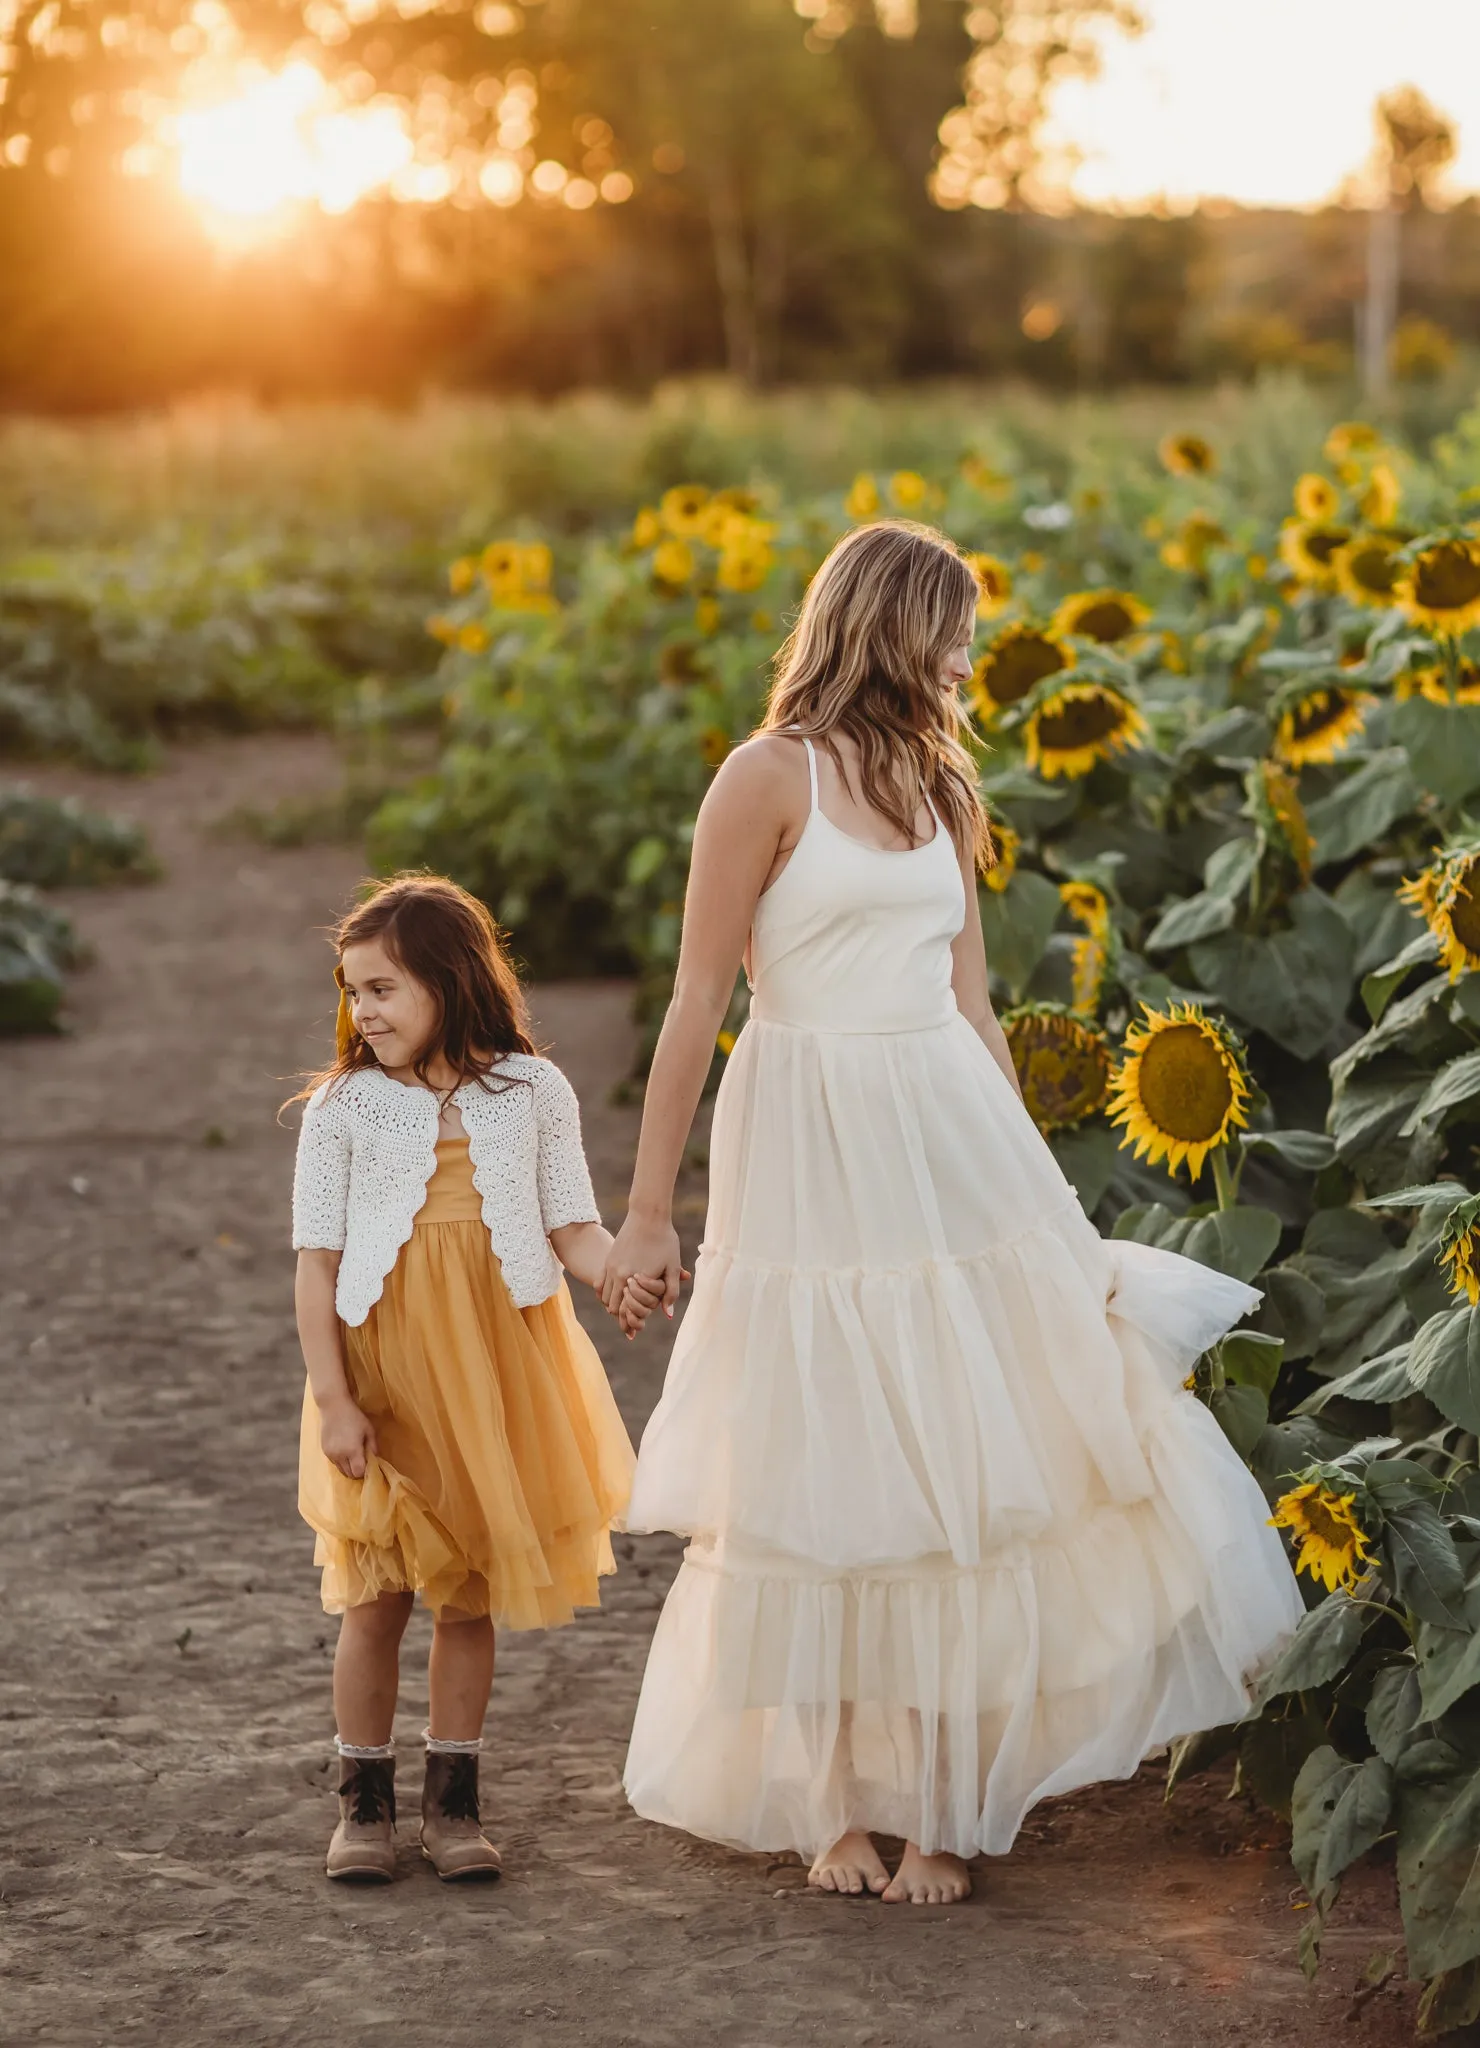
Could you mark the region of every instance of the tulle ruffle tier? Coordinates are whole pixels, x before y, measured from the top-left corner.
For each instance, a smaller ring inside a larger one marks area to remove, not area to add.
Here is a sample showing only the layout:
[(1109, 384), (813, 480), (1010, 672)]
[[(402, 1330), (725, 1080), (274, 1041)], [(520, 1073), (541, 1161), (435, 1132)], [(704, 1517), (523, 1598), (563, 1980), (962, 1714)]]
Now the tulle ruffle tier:
[(627, 1527), (675, 1529), (692, 1540), (653, 1644), (627, 1766), (628, 1796), (643, 1815), (745, 1848), (817, 1850), (854, 1825), (906, 1835), (933, 1849), (1005, 1851), (1034, 1801), (1083, 1783), (1130, 1774), (1150, 1748), (1246, 1711), (1248, 1679), (1290, 1634), (1302, 1607), (1259, 1489), (1183, 1380), (1197, 1356), (1257, 1303), (1255, 1291), (1172, 1254), (1098, 1238), (981, 1042), (959, 1021), (937, 1032), (871, 1037), (751, 1028), (734, 1055), (716, 1121), (710, 1234), (661, 1402), (644, 1437)]

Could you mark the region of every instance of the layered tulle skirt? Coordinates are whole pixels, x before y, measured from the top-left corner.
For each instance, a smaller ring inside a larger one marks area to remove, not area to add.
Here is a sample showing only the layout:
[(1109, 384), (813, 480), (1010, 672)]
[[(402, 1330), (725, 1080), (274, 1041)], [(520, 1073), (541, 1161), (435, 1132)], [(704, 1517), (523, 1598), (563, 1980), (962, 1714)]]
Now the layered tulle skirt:
[(300, 1446), (300, 1511), (316, 1532), (323, 1605), (335, 1613), (387, 1592), (417, 1590), (432, 1609), (492, 1616), (497, 1624), (516, 1629), (557, 1626), (600, 1601), (598, 1579), (614, 1570), (609, 1527), (627, 1500), (634, 1456), (599, 1359), (575, 1315), (566, 1287), (532, 1308), (515, 1306), (489, 1242), (463, 1141), (445, 1141), (414, 1229), (365, 1324), (343, 1330), (350, 1391), (375, 1428), (377, 1450), (362, 1481), (344, 1477), (319, 1450), (319, 1412), (306, 1392)]
[(1129, 1774), (1152, 1747), (1246, 1712), (1249, 1680), (1294, 1629), (1302, 1605), (1258, 1488), (1204, 1407), (1181, 1385), (1196, 1357), (1257, 1303), (1255, 1291), (1177, 1256), (1098, 1237), (1002, 1074), (968, 1026), (955, 1018), (934, 1030), (872, 1036), (751, 1023), (731, 1057), (715, 1119), (709, 1228), (663, 1397), (644, 1435), (627, 1527), (673, 1529), (691, 1538), (648, 1663), (626, 1770), (628, 1796), (643, 1815), (740, 1847), (817, 1851), (854, 1826), (910, 1837), (927, 1849), (1005, 1852), (1033, 1802), (1084, 1783)]

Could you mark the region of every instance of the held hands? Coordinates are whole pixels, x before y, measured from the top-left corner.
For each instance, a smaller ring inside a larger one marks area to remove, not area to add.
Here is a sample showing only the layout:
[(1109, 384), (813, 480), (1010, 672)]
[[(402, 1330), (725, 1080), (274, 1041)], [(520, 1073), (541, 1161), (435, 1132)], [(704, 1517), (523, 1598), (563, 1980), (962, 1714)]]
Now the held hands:
[(347, 1394), (325, 1407), (320, 1405), (320, 1445), (325, 1456), (346, 1478), (361, 1479), (365, 1476), (368, 1459), (378, 1453), (375, 1432), (369, 1419)]
[(681, 1282), (692, 1277), (682, 1265), (678, 1236), (670, 1222), (649, 1221), (630, 1213), (610, 1248), (598, 1286), (605, 1308), (615, 1316), (630, 1339), (658, 1306), (671, 1318)]

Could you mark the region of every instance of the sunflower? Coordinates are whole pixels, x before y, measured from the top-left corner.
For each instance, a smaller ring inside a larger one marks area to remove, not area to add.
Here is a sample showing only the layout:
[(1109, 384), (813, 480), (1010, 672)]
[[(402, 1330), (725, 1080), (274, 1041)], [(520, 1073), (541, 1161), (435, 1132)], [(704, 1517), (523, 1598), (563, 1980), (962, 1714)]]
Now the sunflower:
[(486, 586), (496, 596), (507, 595), (521, 586), (523, 579), (522, 560), (523, 550), (518, 541), (495, 541), (485, 547), (479, 559), (479, 569)]
[(652, 573), (658, 583), (670, 589), (678, 589), (687, 584), (694, 573), (694, 557), (687, 542), (673, 537), (662, 542), (654, 551), (652, 559)]
[(1294, 487), (1293, 500), (1296, 513), (1302, 521), (1318, 523), (1330, 520), (1337, 511), (1339, 504), (1339, 494), (1335, 486), (1326, 478), (1314, 472), (1307, 472), (1298, 479)]
[(1066, 637), (1078, 637), (1104, 644), (1112, 644), (1133, 637), (1151, 616), (1150, 608), (1135, 594), (1114, 590), (1079, 592), (1064, 599), (1053, 615), (1050, 630)]
[(962, 477), (972, 488), (986, 496), (1000, 496), (1010, 488), (1010, 480), (979, 455), (973, 452), (963, 457), (959, 466)]
[(1021, 846), (1021, 835), (1005, 820), (989, 816), (987, 824), (992, 857), (982, 870), (982, 876), (989, 890), (1000, 894), (1006, 890), (1015, 871)]
[(1110, 906), (1105, 894), (1095, 883), (1079, 880), (1073, 880), (1059, 884), (1059, 894), (1065, 912), (1096, 938), (1103, 939), (1110, 929)]
[(1369, 693), (1338, 685), (1308, 690), (1293, 700), (1279, 717), (1273, 751), (1279, 760), (1293, 768), (1332, 761), (1362, 731), (1368, 711), (1377, 700)]
[(1400, 543), (1396, 540), (1379, 534), (1364, 533), (1356, 536), (1336, 551), (1331, 559), (1338, 587), (1352, 603), (1377, 608), (1389, 607), (1396, 602), (1396, 587), (1401, 568), (1396, 559)]
[(1266, 824), (1283, 844), (1304, 878), (1308, 879), (1312, 871), (1315, 844), (1299, 794), (1295, 777), (1278, 761), (1266, 760), (1259, 764), (1255, 789), (1256, 808)]
[(716, 1040), (716, 1048), (723, 1057), (728, 1058), (733, 1051), (737, 1040), (737, 1035), (726, 1030), (722, 1030), (717, 1033)]
[(489, 644), (490, 637), (486, 627), (479, 622), (471, 621), (459, 627), (456, 637), (456, 644), (464, 653), (476, 654), (485, 651)]
[(709, 766), (717, 768), (725, 760), (733, 745), (731, 738), (723, 728), (712, 726), (704, 729), (698, 736), (698, 748), (702, 758)]
[(470, 590), (477, 577), (478, 571), (478, 563), (474, 557), (461, 557), (450, 564), (448, 574), (449, 586), (453, 594), (460, 595)]
[(704, 595), (697, 600), (695, 611), (695, 627), (704, 636), (711, 636), (718, 631), (722, 618), (722, 609), (717, 599), (709, 595)]
[(1007, 565), (994, 555), (978, 552), (966, 552), (963, 558), (977, 581), (979, 593), (977, 608), (977, 618), (988, 619), (996, 616), (1009, 604), (1013, 587), (1012, 574)]
[(1183, 476), (1209, 476), (1217, 471), (1217, 458), (1210, 444), (1200, 436), (1189, 433), (1169, 435), (1161, 441), (1158, 452), (1164, 466), (1171, 474)]
[(1355, 1492), (1339, 1494), (1320, 1480), (1311, 1480), (1280, 1497), (1269, 1526), (1290, 1530), (1298, 1546), (1296, 1570), (1307, 1572), (1330, 1592), (1355, 1584), (1370, 1557), (1367, 1540), (1354, 1511)]
[(443, 646), (450, 646), (456, 643), (458, 631), (456, 622), (444, 614), (434, 614), (425, 621), (425, 631)]
[(1141, 743), (1148, 735), (1147, 723), (1135, 702), (1114, 686), (1094, 680), (1067, 681), (1055, 688), (1029, 716), (1026, 737), (1026, 764), (1047, 779), (1078, 779), (1090, 773), (1097, 762)]
[(1395, 689), (1399, 702), (1419, 696), (1438, 704), (1456, 703), (1471, 705), (1480, 703), (1480, 664), (1466, 656), (1457, 663), (1457, 677), (1451, 693), (1448, 671), (1442, 666), (1430, 666), (1410, 672), (1398, 678)]
[(1480, 967), (1480, 847), (1472, 845), (1451, 850), (1398, 890), (1398, 898), (1416, 909), (1438, 942), (1440, 963), (1448, 969), (1451, 982), (1457, 980), (1463, 971)]
[(1056, 1005), (1025, 1005), (1004, 1015), (1002, 1024), (1027, 1109), (1040, 1130), (1046, 1132), (1078, 1123), (1099, 1109), (1105, 1100), (1110, 1077), (1110, 1051), (1102, 1030)]
[(702, 510), (696, 523), (695, 536), (711, 548), (719, 550), (725, 546), (732, 530), (742, 530), (749, 525), (748, 519), (732, 505), (716, 495)]
[(1473, 1197), (1456, 1205), (1446, 1220), (1441, 1237), (1440, 1265), (1449, 1267), (1448, 1280), (1452, 1295), (1466, 1297), (1472, 1306), (1480, 1305), (1480, 1198)]
[(1382, 527), (1390, 526), (1396, 517), (1401, 503), (1402, 489), (1396, 473), (1388, 463), (1378, 462), (1373, 466), (1365, 488), (1359, 500), (1361, 516), (1373, 526)]
[(1367, 422), (1353, 421), (1339, 423), (1330, 430), (1324, 445), (1325, 458), (1334, 465), (1348, 463), (1355, 457), (1368, 456), (1381, 445), (1378, 430)]
[(1350, 530), (1341, 524), (1290, 519), (1283, 523), (1279, 541), (1279, 554), (1299, 584), (1312, 590), (1329, 591), (1335, 587), (1336, 579), (1334, 557), (1351, 539)]
[(726, 486), (714, 493), (711, 502), (745, 515), (753, 515), (758, 509), (760, 501), (756, 493), (748, 488), (736, 486)]
[(1209, 515), (1196, 511), (1183, 521), (1175, 536), (1163, 542), (1160, 551), (1161, 560), (1170, 568), (1191, 573), (1201, 573), (1213, 548), (1227, 541), (1227, 536), (1221, 525)]
[(889, 481), (889, 495), (896, 506), (904, 510), (916, 509), (924, 504), (929, 494), (930, 487), (926, 479), (917, 472), (910, 470), (901, 470), (893, 473)]
[(525, 591), (537, 593), (548, 589), (553, 573), (553, 555), (550, 546), (543, 542), (525, 543), (520, 547), (518, 561), (519, 580)]
[(1446, 637), (1457, 637), (1480, 620), (1480, 543), (1469, 539), (1452, 538), (1434, 542), (1419, 552), (1398, 578), (1397, 594), (1404, 613), (1412, 621)]
[(661, 498), (659, 510), (662, 524), (668, 533), (681, 540), (698, 537), (704, 511), (710, 500), (710, 494), (705, 487), (693, 483), (671, 487)]
[(1070, 655), (1050, 632), (1024, 623), (1007, 626), (980, 657), (973, 670), (971, 693), (978, 716), (986, 723), (1027, 696), (1038, 682), (1069, 667)]
[(629, 544), (635, 549), (644, 551), (656, 545), (663, 533), (663, 525), (658, 510), (649, 506), (643, 506), (636, 514), (629, 538)]
[(1126, 1127), (1121, 1146), (1133, 1145), (1135, 1156), (1155, 1164), (1165, 1159), (1170, 1173), (1187, 1163), (1191, 1179), (1197, 1180), (1208, 1153), (1227, 1141), (1234, 1127), (1246, 1124), (1245, 1106), (1250, 1090), (1243, 1063), (1243, 1045), (1228, 1027), (1189, 1002), (1158, 1013), (1144, 1004), (1145, 1021), (1132, 1023), (1126, 1035), (1124, 1056), (1113, 1075), (1109, 1119)]
[(875, 517), (881, 508), (881, 498), (875, 479), (870, 473), (860, 472), (855, 477), (843, 501), (843, 508), (847, 517), (854, 522), (866, 521)]
[(733, 592), (751, 592), (762, 586), (776, 558), (763, 530), (749, 521), (741, 531), (732, 530), (721, 553), (715, 578), (721, 588)]

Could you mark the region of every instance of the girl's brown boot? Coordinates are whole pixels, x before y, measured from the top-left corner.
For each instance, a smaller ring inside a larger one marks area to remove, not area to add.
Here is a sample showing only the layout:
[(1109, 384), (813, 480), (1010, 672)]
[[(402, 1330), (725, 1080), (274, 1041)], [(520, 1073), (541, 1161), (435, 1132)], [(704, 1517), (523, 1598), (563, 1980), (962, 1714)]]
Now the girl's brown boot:
[(388, 1883), (395, 1875), (395, 1760), (393, 1756), (368, 1758), (341, 1755), (339, 1777), (340, 1818), (330, 1842), (325, 1871), (330, 1879), (367, 1883)]
[(426, 1756), (426, 1774), (423, 1794), (421, 1848), (443, 1881), (494, 1880), (501, 1875), (501, 1854), (481, 1831), (478, 1782), (479, 1759), (477, 1753), (453, 1753), (429, 1749)]

